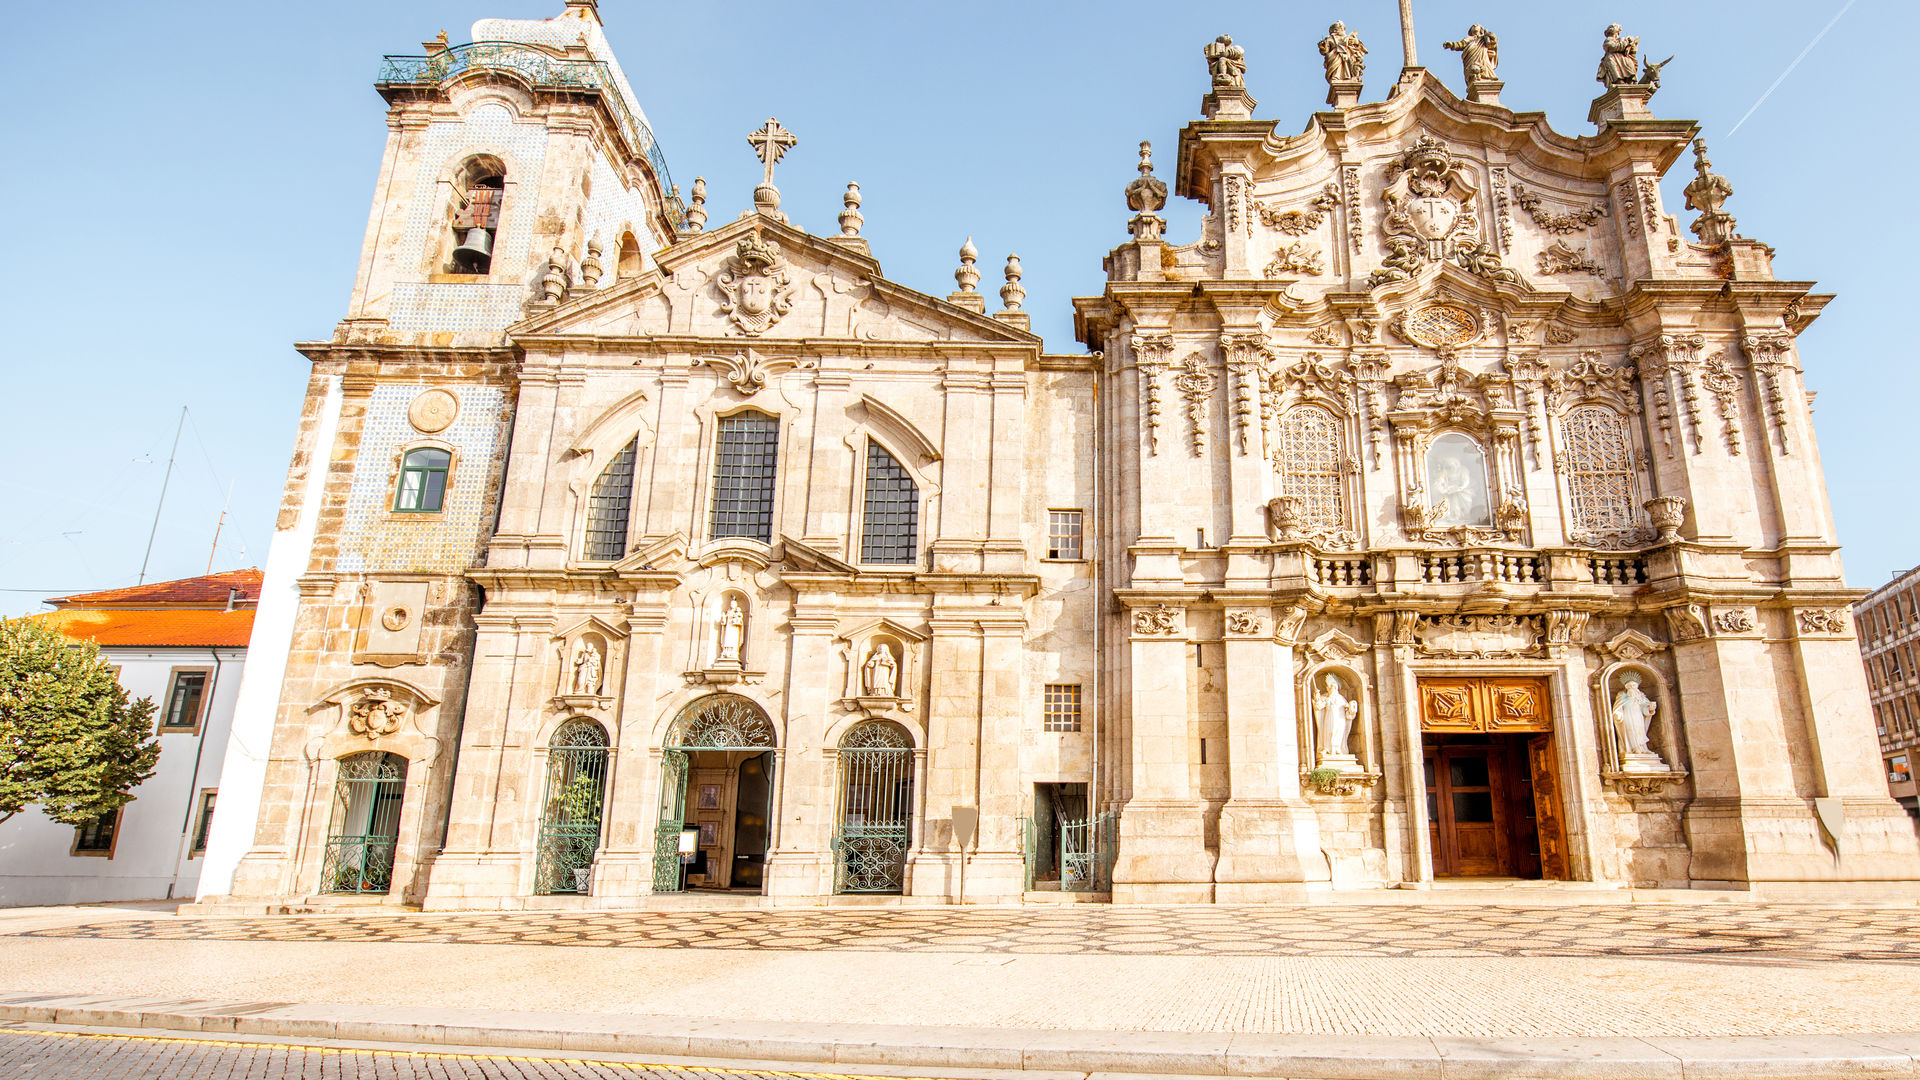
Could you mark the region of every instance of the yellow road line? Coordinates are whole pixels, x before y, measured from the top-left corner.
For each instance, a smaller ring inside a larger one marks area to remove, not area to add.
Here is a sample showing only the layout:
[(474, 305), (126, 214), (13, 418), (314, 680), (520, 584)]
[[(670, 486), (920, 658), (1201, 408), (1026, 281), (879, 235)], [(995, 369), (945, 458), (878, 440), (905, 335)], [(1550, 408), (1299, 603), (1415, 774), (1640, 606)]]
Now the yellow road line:
[(279, 1042), (252, 1042), (239, 1040), (201, 1039), (173, 1036), (61, 1031), (0, 1026), (0, 1034), (18, 1034), (77, 1039), (137, 1041), (180, 1045), (294, 1049), (325, 1054), (385, 1054), (398, 1057), (475, 1061), (510, 1061), (607, 1066), (636, 1071), (654, 1070), (796, 1078), (800, 1080), (902, 1080), (897, 1078), (855, 1074), (745, 1069), (683, 1064), (641, 1063), (588, 1058), (498, 1054), (469, 1054), (362, 1047), (339, 1047)]

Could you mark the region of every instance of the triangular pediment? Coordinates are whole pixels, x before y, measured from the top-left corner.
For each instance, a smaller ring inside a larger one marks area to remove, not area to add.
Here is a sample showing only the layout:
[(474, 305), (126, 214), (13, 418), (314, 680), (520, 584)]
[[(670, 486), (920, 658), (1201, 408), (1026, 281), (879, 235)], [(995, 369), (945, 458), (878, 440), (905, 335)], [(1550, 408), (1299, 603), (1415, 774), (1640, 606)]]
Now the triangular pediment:
[(777, 352), (780, 341), (825, 340), (995, 344), (1037, 348), (1041, 339), (1027, 331), (881, 277), (879, 263), (858, 246), (818, 237), (756, 212), (714, 230), (685, 236), (655, 254), (655, 268), (597, 291), (579, 289), (559, 304), (537, 312), (508, 330), (517, 339), (552, 336), (617, 338), (672, 337), (700, 340), (705, 350), (727, 354), (748, 349)]

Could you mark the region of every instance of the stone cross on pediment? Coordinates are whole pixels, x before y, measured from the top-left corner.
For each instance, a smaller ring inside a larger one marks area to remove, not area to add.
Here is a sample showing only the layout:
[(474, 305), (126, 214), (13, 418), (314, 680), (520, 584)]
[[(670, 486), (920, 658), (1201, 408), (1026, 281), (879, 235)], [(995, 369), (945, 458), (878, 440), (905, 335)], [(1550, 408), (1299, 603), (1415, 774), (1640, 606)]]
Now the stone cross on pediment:
[(797, 138), (791, 132), (783, 128), (776, 119), (770, 117), (766, 124), (748, 137), (749, 143), (764, 165), (763, 183), (769, 186), (773, 184), (774, 169), (787, 150), (797, 144)]

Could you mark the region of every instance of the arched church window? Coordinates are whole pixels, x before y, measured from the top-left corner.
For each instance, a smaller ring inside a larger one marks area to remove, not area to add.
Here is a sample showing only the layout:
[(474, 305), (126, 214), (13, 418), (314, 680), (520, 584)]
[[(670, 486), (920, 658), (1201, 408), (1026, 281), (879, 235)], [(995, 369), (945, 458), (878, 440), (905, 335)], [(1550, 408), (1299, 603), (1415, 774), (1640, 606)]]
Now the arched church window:
[(587, 561), (614, 561), (625, 555), (637, 442), (637, 435), (607, 464), (593, 484), (589, 499), (583, 555)]
[(638, 241), (631, 231), (623, 232), (620, 239), (616, 267), (616, 277), (621, 280), (637, 276), (643, 272), (644, 259)]
[(916, 560), (918, 489), (906, 470), (894, 456), (878, 443), (870, 440), (868, 446), (861, 554), (862, 563), (911, 564)]
[(403, 458), (394, 509), (401, 512), (439, 512), (442, 508), (452, 455), (442, 448), (422, 447), (407, 452)]
[(1304, 499), (1303, 527), (1342, 529), (1346, 523), (1344, 488), (1344, 460), (1341, 422), (1331, 411), (1316, 405), (1301, 405), (1287, 412), (1278, 425), (1275, 459), (1281, 493)]
[(1638, 526), (1634, 496), (1633, 462), (1627, 426), (1619, 412), (1601, 405), (1581, 405), (1569, 411), (1562, 422), (1566, 456), (1564, 464), (1568, 481), (1572, 538), (1578, 543), (1601, 543), (1613, 537), (1635, 534)]
[(455, 203), (451, 223), (457, 244), (453, 251), (448, 271), (457, 274), (489, 274), (504, 193), (504, 171), (488, 159), (476, 159), (467, 163), (456, 180)]
[(744, 537), (770, 544), (779, 423), (778, 418), (755, 411), (721, 418), (718, 423), (710, 532), (711, 538)]

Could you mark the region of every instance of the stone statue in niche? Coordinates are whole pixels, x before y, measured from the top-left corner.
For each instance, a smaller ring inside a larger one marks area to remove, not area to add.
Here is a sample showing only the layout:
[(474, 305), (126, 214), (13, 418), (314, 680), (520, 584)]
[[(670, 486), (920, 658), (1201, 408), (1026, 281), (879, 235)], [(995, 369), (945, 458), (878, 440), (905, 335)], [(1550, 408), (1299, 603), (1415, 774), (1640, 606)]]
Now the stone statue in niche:
[(602, 685), (603, 657), (595, 642), (582, 639), (576, 647), (572, 662), (571, 693), (578, 695), (598, 695)]
[(1331, 84), (1338, 82), (1357, 82), (1363, 79), (1365, 57), (1367, 50), (1358, 35), (1347, 28), (1343, 22), (1337, 21), (1330, 26), (1328, 36), (1319, 42), (1319, 49), (1323, 57), (1326, 80)]
[(863, 668), (863, 685), (865, 696), (887, 698), (897, 697), (898, 667), (891, 648), (882, 642), (874, 645)]
[(1631, 772), (1666, 772), (1665, 762), (1651, 749), (1649, 742), (1652, 720), (1659, 705), (1641, 690), (1642, 677), (1639, 672), (1627, 671), (1621, 677), (1621, 688), (1613, 699), (1611, 714), (1620, 751), (1622, 771)]
[(1490, 504), (1487, 488), (1484, 458), (1478, 446), (1465, 436), (1450, 433), (1435, 440), (1427, 455), (1427, 486), (1432, 514), (1431, 527), (1441, 529), (1463, 526), (1484, 526), (1489, 524)]
[(1319, 767), (1347, 771), (1359, 771), (1359, 764), (1350, 747), (1353, 728), (1360, 709), (1360, 702), (1347, 696), (1345, 687), (1339, 675), (1329, 672), (1323, 675), (1323, 689), (1312, 696), (1316, 738), (1319, 748)]
[(745, 617), (737, 599), (730, 599), (720, 622), (718, 661), (736, 664), (741, 663), (741, 652), (743, 643)]

